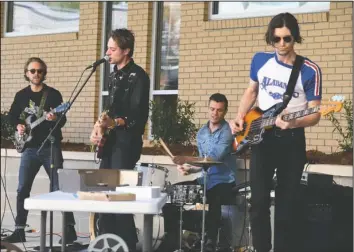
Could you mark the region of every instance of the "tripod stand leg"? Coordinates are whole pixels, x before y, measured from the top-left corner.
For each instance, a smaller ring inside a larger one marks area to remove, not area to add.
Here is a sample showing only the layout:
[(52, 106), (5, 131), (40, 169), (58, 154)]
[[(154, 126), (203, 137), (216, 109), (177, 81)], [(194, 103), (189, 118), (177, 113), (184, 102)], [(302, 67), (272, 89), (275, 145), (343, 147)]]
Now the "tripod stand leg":
[(179, 240), (179, 251), (181, 252), (182, 250), (182, 239), (183, 231), (182, 229), (183, 221), (182, 217), (183, 219), (183, 203), (181, 203), (180, 208), (180, 221), (179, 225), (180, 223), (179, 237), (180, 235)]
[(66, 245), (66, 235), (67, 237), (66, 230), (66, 213), (64, 212), (62, 212), (62, 238), (61, 251), (65, 251)]
[(201, 248), (201, 252), (205, 251), (204, 250), (204, 246), (205, 232), (205, 213), (206, 197), (206, 192), (207, 182), (206, 184), (207, 176), (205, 171), (204, 174), (204, 185), (203, 202), (203, 206), (202, 229), (202, 233)]
[(40, 243), (40, 252), (44, 252), (45, 251), (46, 241), (46, 224), (47, 212), (45, 211), (41, 211), (41, 226)]

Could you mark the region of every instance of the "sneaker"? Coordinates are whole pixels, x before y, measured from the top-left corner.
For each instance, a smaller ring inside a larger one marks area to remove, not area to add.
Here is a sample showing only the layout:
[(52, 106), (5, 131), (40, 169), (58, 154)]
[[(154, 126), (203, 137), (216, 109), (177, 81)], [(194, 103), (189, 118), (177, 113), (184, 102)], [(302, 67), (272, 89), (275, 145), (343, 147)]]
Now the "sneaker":
[[(75, 243), (73, 242), (77, 240), (77, 236), (76, 231), (74, 227), (75, 226), (69, 225), (67, 226), (66, 227), (66, 244), (70, 244)], [(62, 237), (59, 241), (59, 244), (62, 244)]]
[(25, 234), (24, 229), (15, 229), (15, 231), (9, 236), (8, 236), (1, 240), (5, 242), (11, 243), (26, 242)]

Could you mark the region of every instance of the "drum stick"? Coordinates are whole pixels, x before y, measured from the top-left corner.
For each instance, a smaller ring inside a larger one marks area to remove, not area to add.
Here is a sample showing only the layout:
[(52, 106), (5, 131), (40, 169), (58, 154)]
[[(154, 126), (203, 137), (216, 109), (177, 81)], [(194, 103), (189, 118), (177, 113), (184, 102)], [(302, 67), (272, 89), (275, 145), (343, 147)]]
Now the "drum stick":
[(167, 153), (172, 159), (174, 156), (171, 152), (167, 146), (161, 138), (159, 138), (159, 140), (162, 146)]

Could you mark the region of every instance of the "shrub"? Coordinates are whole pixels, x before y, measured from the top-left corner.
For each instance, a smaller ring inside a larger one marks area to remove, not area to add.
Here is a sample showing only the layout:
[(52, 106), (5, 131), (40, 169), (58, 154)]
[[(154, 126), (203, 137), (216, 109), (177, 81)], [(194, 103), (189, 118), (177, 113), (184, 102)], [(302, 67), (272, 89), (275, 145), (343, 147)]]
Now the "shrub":
[(344, 115), (346, 121), (346, 125), (342, 126), (339, 121), (335, 116), (333, 112), (327, 115), (327, 117), (332, 123), (334, 127), (333, 133), (334, 132), (338, 132), (341, 137), (338, 141), (340, 147), (342, 151), (347, 151), (352, 152), (353, 150), (353, 105), (351, 100), (345, 100), (343, 104), (344, 114)]
[(13, 140), (14, 138), (15, 128), (10, 122), (8, 118), (8, 112), (6, 111), (2, 112), (1, 113), (1, 141), (6, 140)]
[(187, 101), (181, 101), (178, 97), (177, 102), (169, 103), (165, 100), (160, 101), (160, 100), (150, 102), (151, 115), (150, 117), (152, 124), (152, 137), (156, 142), (160, 137), (168, 144), (181, 144), (185, 146), (191, 145), (195, 139), (196, 135), (198, 129), (193, 122), (194, 116), (195, 111), (194, 110), (195, 103), (191, 103)]

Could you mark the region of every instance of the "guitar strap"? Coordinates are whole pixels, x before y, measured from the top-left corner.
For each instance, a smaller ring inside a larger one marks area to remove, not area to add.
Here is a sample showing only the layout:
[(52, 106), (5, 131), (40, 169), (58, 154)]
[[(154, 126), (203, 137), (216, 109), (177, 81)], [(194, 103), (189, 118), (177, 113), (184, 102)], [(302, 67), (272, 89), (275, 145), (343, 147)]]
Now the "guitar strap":
[(43, 92), (43, 93), (40, 103), (38, 111), (37, 118), (41, 117), (43, 115), (43, 111), (44, 105), (46, 101), (48, 94), (48, 89), (45, 89)]
[(286, 108), (293, 94), (294, 90), (299, 74), (301, 67), (304, 61), (304, 57), (300, 56), (301, 55), (296, 55), (296, 58), (293, 67), (285, 93), (283, 95), (283, 103), (279, 112), (278, 110), (279, 113), (284, 109)]

